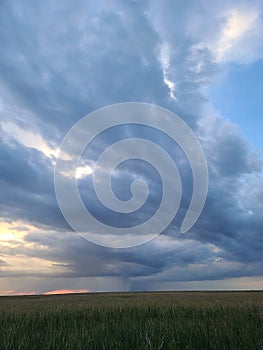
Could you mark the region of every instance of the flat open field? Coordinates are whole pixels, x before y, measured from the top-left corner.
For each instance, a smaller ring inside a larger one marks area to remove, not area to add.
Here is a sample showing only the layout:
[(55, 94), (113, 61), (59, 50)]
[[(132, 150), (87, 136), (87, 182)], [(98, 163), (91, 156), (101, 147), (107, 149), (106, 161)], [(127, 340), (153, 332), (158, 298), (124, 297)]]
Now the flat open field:
[(106, 293), (52, 296), (0, 297), (0, 350), (7, 350), (23, 349), (27, 350), (56, 349), (86, 349), (125, 350), (149, 349), (216, 350), (230, 349), (237, 350), (252, 350), (263, 349), (263, 292), (162, 292), (158, 293)]

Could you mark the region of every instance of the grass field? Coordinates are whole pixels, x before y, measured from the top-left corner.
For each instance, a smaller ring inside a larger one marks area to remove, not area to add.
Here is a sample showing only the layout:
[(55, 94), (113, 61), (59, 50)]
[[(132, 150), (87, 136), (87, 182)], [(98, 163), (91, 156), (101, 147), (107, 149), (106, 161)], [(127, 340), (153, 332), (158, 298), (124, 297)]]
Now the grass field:
[(107, 293), (53, 296), (0, 297), (0, 350), (13, 350), (22, 349), (26, 350), (57, 349), (86, 349), (125, 350), (149, 349), (217, 350), (229, 349), (238, 350), (252, 350), (263, 349), (263, 292), (165, 292), (161, 293)]

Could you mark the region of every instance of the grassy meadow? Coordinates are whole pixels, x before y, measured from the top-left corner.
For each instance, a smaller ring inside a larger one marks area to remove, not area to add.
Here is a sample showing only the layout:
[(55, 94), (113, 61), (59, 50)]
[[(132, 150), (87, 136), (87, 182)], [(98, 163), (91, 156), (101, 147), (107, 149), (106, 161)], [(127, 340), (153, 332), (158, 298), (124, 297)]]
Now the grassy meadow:
[(263, 349), (263, 292), (154, 292), (150, 293), (95, 293), (71, 295), (30, 296), (16, 297), (0, 297), (0, 350), (15, 350), (68, 349), (79, 350), (87, 349), (124, 350), (151, 349), (214, 350), (254, 350)]

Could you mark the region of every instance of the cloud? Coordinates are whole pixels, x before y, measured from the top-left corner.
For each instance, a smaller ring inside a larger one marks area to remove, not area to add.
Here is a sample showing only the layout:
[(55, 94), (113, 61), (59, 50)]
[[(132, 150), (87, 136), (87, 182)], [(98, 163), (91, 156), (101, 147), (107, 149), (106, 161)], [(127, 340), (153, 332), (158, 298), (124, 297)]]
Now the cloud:
[(56, 157), (58, 152), (58, 149), (53, 149), (48, 146), (41, 136), (36, 132), (31, 131), (33, 130), (28, 130), (17, 127), (17, 125), (7, 122), (3, 122), (1, 126), (5, 134), (8, 135), (8, 139), (15, 140), (19, 143), (27, 147), (27, 148), (31, 148), (36, 149), (43, 153), (46, 157), (53, 158), (51, 157)]
[(216, 49), (217, 53), (217, 59), (222, 60), (223, 58), (231, 49), (242, 37), (246, 32), (250, 30), (257, 18), (258, 14), (257, 12), (247, 12), (247, 11), (243, 13), (237, 10), (233, 10), (228, 19), (226, 25), (218, 42), (218, 45)]
[(10, 143), (0, 142), (0, 154), (1, 158), (0, 163), (1, 168), (0, 181), (2, 189), (2, 193), (0, 205), (0, 214), (2, 218), (9, 218), (12, 220), (21, 219), (38, 224), (54, 224), (61, 216), (56, 202), (53, 184), (53, 166), (49, 158), (46, 158), (43, 153), (35, 149), (26, 147), (16, 142)]
[(0, 259), (0, 269), (2, 266), (6, 266), (6, 262), (4, 260)]
[[(1, 44), (0, 73), (1, 104), (0, 183), (2, 190), (0, 205), (0, 216), (12, 224), (13, 232), (18, 235), (17, 219), (22, 226), (31, 223), (35, 226), (18, 241), (8, 236), (1, 246), (7, 266), (0, 260), (4, 278), (19, 276), (30, 276), (55, 279), (45, 286), (39, 281), (41, 291), (66, 289), (69, 278), (88, 279), (93, 288), (104, 285), (111, 290), (116, 285), (131, 289), (144, 288), (159, 283), (185, 282), (195, 280), (204, 281), (244, 276), (256, 276), (262, 274), (262, 212), (263, 204), (262, 161), (250, 150), (249, 145), (239, 132), (237, 126), (217, 115), (204, 91), (226, 62), (249, 62), (262, 58), (262, 40), (258, 37), (262, 31), (262, 9), (256, 0), (248, 10), (248, 2), (216, 2), (198, 1), (194, 3), (167, 1), (133, 1), (128, 3), (99, 1), (96, 5), (78, 0), (73, 5), (36, 1), (32, 4), (4, 1), (0, 10), (0, 34)], [(53, 185), (54, 157), (64, 135), (74, 123), (89, 112), (106, 105), (126, 101), (139, 101), (155, 103), (174, 111), (191, 126), (203, 145), (208, 161), (210, 180), (208, 199), (200, 220), (186, 236), (179, 235), (178, 230), (191, 197), (192, 187), (191, 170), (183, 154), (178, 147), (158, 133), (144, 128), (130, 126), (109, 131), (93, 141), (90, 149), (83, 154), (83, 166), (77, 177), (81, 195), (97, 217), (111, 224), (130, 225), (141, 223), (157, 209), (161, 194), (161, 185), (157, 174), (143, 162), (132, 162), (122, 165), (113, 175), (112, 181), (115, 194), (122, 199), (129, 200), (131, 180), (143, 175), (152, 191), (143, 211), (127, 217), (111, 213), (100, 205), (91, 187), (92, 167), (100, 154), (108, 145), (125, 137), (147, 137), (170, 152), (182, 175), (184, 194), (180, 211), (166, 232), (157, 239), (136, 249), (122, 250), (110, 250), (90, 244), (70, 231), (57, 206)], [(24, 271), (20, 269), (20, 260), (14, 260), (19, 255), (26, 261)], [(82, 290), (90, 287), (82, 282), (73, 289)], [(32, 262), (42, 269), (32, 268)]]
[(232, 1), (222, 1), (209, 4), (204, 1), (197, 2), (195, 6), (201, 6), (203, 15), (209, 20), (203, 22), (203, 16), (192, 16), (193, 24), (189, 26), (192, 35), (199, 38), (196, 48), (208, 48), (211, 52), (215, 60), (219, 63), (250, 63), (262, 59), (263, 49), (262, 43), (259, 39), (259, 34), (262, 30), (263, 22), (263, 11), (260, 1), (254, 0), (249, 2), (245, 1), (236, 2)]

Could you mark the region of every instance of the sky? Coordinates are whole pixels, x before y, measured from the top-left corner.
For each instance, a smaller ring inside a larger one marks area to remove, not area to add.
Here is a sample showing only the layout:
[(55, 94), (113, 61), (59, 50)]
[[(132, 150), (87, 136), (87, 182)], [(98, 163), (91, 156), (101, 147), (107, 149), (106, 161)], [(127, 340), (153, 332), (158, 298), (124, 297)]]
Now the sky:
[[(0, 295), (99, 291), (245, 289), (263, 289), (263, 183), (262, 166), (263, 156), (262, 125), (263, 101), (262, 97), (263, 47), (263, 6), (261, 0), (219, 1), (198, 0), (194, 1), (166, 0), (88, 1), (80, 0), (64, 2), (2, 0), (0, 6), (0, 196)], [(130, 185), (135, 178), (144, 178), (149, 186), (149, 196), (144, 206), (137, 212), (127, 215), (109, 211), (99, 203), (92, 186), (94, 166), (101, 152), (114, 142), (133, 137), (144, 138), (157, 143), (168, 152), (177, 164), (181, 176), (183, 193), (180, 209), (170, 225), (156, 238), (139, 246), (121, 249), (104, 247), (85, 240), (70, 228), (59, 208), (54, 189), (54, 170), (61, 142), (69, 130), (86, 115), (106, 106), (125, 102), (143, 102), (163, 107), (176, 114), (193, 130), (204, 150), (209, 172), (209, 186), (207, 198), (202, 214), (187, 234), (180, 233), (180, 226), (189, 204), (193, 186), (191, 169), (181, 149), (164, 135), (150, 128), (133, 125), (113, 128), (98, 136), (83, 154), (83, 165), (77, 169), (76, 177), (83, 202), (98, 219), (119, 227), (133, 226), (145, 221), (157, 210), (162, 194), (162, 183), (158, 174), (148, 163), (135, 159), (122, 163), (112, 177), (113, 191), (120, 200), (127, 201), (131, 195)]]

